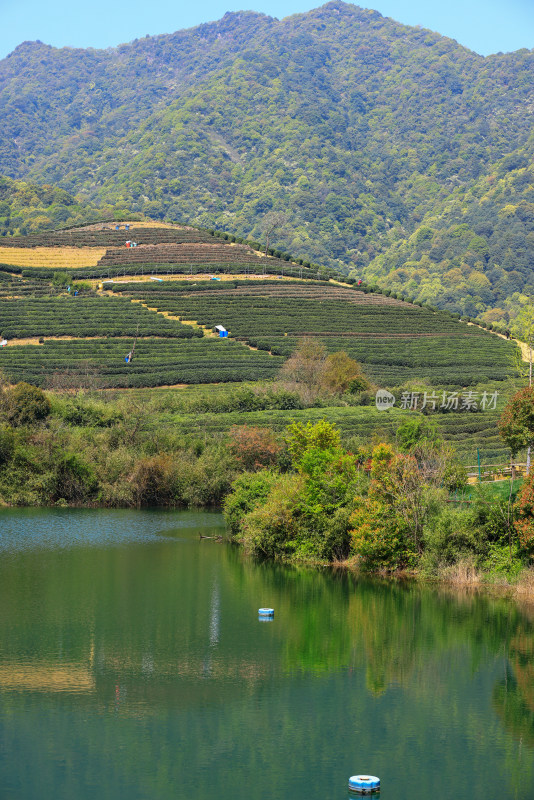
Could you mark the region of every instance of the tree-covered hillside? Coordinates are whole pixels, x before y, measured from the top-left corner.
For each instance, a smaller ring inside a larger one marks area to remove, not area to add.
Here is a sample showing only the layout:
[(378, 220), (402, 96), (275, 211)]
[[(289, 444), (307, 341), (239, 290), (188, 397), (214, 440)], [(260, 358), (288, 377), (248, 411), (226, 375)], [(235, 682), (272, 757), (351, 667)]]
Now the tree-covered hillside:
[[(64, 225), (74, 225), (88, 218), (97, 211), (89, 205), (82, 205), (64, 190), (48, 185), (41, 185), (0, 177), (0, 237), (31, 233)], [(109, 214), (113, 213), (110, 207)], [(101, 209), (98, 213), (102, 215)]]
[(420, 300), (505, 327), (534, 293), (534, 166), (532, 162), (533, 140), (528, 145), (506, 156), (470, 186), (459, 187), (427, 213), (422, 222), (411, 235), (400, 237), (394, 229), (388, 233), (389, 245), (369, 264), (365, 277), (385, 284), (394, 291), (401, 289)]
[(507, 297), (529, 289), (531, 264), (532, 116), (534, 109), (534, 52), (526, 50), (484, 58), (435, 33), (402, 25), (375, 12), (335, 1), (313, 11), (279, 20), (250, 12), (225, 15), (222, 20), (175, 34), (145, 38), (107, 51), (55, 49), (41, 43), (24, 43), (0, 63), (0, 170), (12, 177), (51, 183), (95, 204), (112, 204), (116, 209), (222, 228), (259, 240), (264, 217), (271, 210), (286, 212), (287, 224), (275, 232), (275, 243), (299, 257), (365, 275), (472, 316), (496, 308), (489, 318), (507, 322)]

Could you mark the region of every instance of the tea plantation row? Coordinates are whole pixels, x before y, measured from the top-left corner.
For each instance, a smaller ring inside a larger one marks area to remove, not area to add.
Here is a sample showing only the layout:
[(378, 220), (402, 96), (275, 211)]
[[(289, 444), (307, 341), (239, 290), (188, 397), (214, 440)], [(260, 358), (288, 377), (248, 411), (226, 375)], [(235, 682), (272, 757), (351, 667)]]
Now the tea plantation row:
[[(273, 298), (239, 294), (235, 296), (226, 293), (220, 297), (214, 291), (213, 296), (202, 295), (197, 297), (193, 291), (181, 297), (181, 288), (177, 285), (173, 296), (169, 291), (163, 295), (151, 290), (150, 285), (145, 284), (144, 300), (150, 305), (184, 318), (197, 320), (201, 324), (210, 327), (222, 321), (234, 337), (260, 336), (265, 337), (282, 335), (370, 333), (377, 335), (408, 334), (412, 336), (420, 334), (448, 334), (474, 337), (486, 335), (479, 328), (460, 323), (444, 312), (434, 312), (406, 304), (394, 306), (382, 305), (377, 306), (353, 305), (344, 301), (330, 300), (313, 300), (296, 294), (290, 298)], [(325, 287), (324, 296), (328, 299), (329, 287)]]
[(9, 339), (43, 336), (73, 336), (82, 337), (107, 335), (112, 336), (132, 336), (138, 332), (140, 336), (155, 336), (189, 338), (202, 335), (200, 331), (174, 320), (169, 319), (125, 298), (95, 297), (56, 297), (52, 298), (30, 298), (22, 300), (0, 300), (0, 334)]
[[(349, 448), (370, 442), (378, 430), (382, 438), (393, 438), (397, 428), (408, 413), (396, 408), (386, 412), (377, 410), (374, 406), (360, 407), (335, 407), (282, 410), (241, 411), (218, 413), (188, 414), (180, 413), (158, 415), (158, 424), (169, 424), (186, 439), (224, 435), (234, 426), (245, 425), (267, 427), (282, 433), (291, 422), (315, 422), (324, 419), (336, 424)], [(469, 465), (477, 464), (477, 447), (484, 463), (506, 463), (510, 456), (499, 436), (496, 422), (498, 414), (494, 411), (476, 414), (465, 413), (437, 414), (431, 417), (435, 421), (444, 441), (454, 447), (460, 460)]]
[(86, 385), (103, 388), (146, 387), (184, 383), (204, 383), (268, 379), (274, 377), (281, 365), (282, 359), (252, 350), (234, 341), (203, 338), (184, 341), (147, 339), (138, 339), (132, 363), (125, 363), (125, 356), (131, 348), (131, 340), (106, 339), (59, 341), (47, 341), (42, 345), (13, 346), (0, 350), (0, 369), (14, 381), (24, 380), (39, 386), (54, 385), (54, 373), (71, 377), (73, 384)]
[(65, 231), (58, 231), (44, 232), (27, 236), (3, 237), (1, 246), (26, 247), (30, 248), (37, 247), (115, 247), (124, 246), (126, 239), (135, 240), (138, 244), (213, 243), (215, 238), (208, 232), (194, 229), (177, 227), (169, 228), (144, 227), (140, 225), (130, 225), (128, 232), (122, 224), (120, 230), (105, 228), (99, 230), (91, 229), (76, 229)]
[[(38, 281), (28, 281), (8, 276), (9, 280), (2, 280), (0, 277), (0, 298), (10, 299), (15, 298), (33, 298), (57, 295), (57, 289), (48, 282)], [(6, 274), (0, 272), (0, 276)]]
[[(152, 291), (145, 283), (145, 290), (136, 287), (135, 296), (142, 296), (149, 305), (208, 327), (218, 324), (224, 325), (232, 336), (262, 350), (287, 357), (294, 351), (300, 337), (307, 335), (321, 339), (329, 351), (345, 350), (349, 355), (362, 363), (369, 377), (381, 386), (395, 386), (411, 380), (425, 380), (432, 386), (471, 386), (489, 380), (506, 380), (510, 372), (514, 345), (479, 329), (457, 321), (444, 312), (435, 312), (407, 305), (390, 306), (384, 305), (375, 306), (355, 305), (339, 300), (314, 300), (298, 297), (298, 286), (291, 287), (296, 297), (274, 298), (211, 291), (196, 295), (194, 291), (182, 292), (178, 286), (173, 293), (169, 290)], [(329, 287), (324, 287), (324, 294), (328, 295)]]
[[(338, 288), (316, 283), (307, 287), (305, 280), (284, 285), (292, 296), (266, 297), (258, 293), (276, 288), (273, 281), (258, 286), (251, 283), (248, 296), (243, 282), (235, 282), (235, 289), (210, 282), (178, 286), (177, 282), (133, 284), (113, 288), (124, 292), (129, 291), (152, 307), (209, 327), (222, 323), (237, 338), (260, 350), (287, 357), (294, 351), (300, 337), (307, 335), (320, 338), (330, 351), (344, 350), (363, 365), (368, 376), (379, 385), (391, 387), (412, 380), (426, 380), (430, 386), (470, 386), (489, 380), (505, 380), (510, 372), (512, 344), (455, 320), (447, 314), (404, 304), (365, 305), (366, 294), (342, 288), (349, 296), (361, 296), (356, 305), (341, 299), (313, 299), (303, 294), (316, 289), (328, 297), (337, 297)], [(80, 297), (0, 299), (0, 333), (7, 338), (62, 336), (85, 337), (116, 336), (146, 336), (191, 338), (202, 334), (196, 328), (164, 317), (125, 297)]]
[[(69, 269), (69, 274), (73, 280), (88, 279), (102, 280), (128, 276), (133, 277), (150, 275), (219, 274), (258, 275), (271, 274), (283, 276), (302, 277), (308, 275), (314, 279), (327, 280), (336, 274), (332, 271), (320, 271), (286, 264), (269, 259), (255, 264), (244, 263), (234, 260), (223, 263), (213, 263), (209, 264), (196, 262), (179, 264), (173, 263), (152, 263), (148, 262), (100, 266), (85, 266)], [(17, 267), (7, 264), (0, 264), (0, 270), (19, 273), (26, 277), (36, 279), (51, 279), (54, 270), (38, 267)]]
[(115, 293), (132, 295), (161, 294), (180, 297), (184, 292), (195, 292), (197, 297), (201, 297), (206, 292), (217, 291), (220, 297), (259, 296), (274, 298), (319, 299), (317, 300), (338, 299), (353, 304), (372, 306), (381, 305), (409, 307), (400, 300), (375, 292), (368, 286), (352, 287), (342, 286), (311, 278), (303, 279), (285, 276), (276, 278), (237, 279), (220, 281), (214, 280), (198, 280), (193, 282), (175, 281), (169, 280), (147, 284), (146, 282), (111, 283), (107, 287)]

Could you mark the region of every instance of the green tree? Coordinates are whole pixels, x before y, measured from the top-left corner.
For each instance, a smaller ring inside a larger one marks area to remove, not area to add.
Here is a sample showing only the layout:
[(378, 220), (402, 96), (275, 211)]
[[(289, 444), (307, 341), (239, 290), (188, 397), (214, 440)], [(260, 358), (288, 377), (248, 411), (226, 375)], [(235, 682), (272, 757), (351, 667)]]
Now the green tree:
[(500, 416), (498, 424), (501, 437), (509, 448), (514, 457), (522, 449), (531, 446), (534, 441), (534, 387), (526, 387), (513, 395)]
[(268, 252), (272, 237), (276, 230), (281, 230), (286, 223), (288, 218), (286, 214), (282, 212), (271, 211), (265, 215), (260, 224), (260, 228), (265, 237), (266, 242), (265, 249), (265, 253)]
[(424, 465), (419, 464), (412, 454), (396, 453), (390, 445), (380, 444), (373, 451), (371, 466), (371, 481), (368, 497), (358, 499), (352, 518), (352, 551), (362, 557), (367, 566), (395, 568), (413, 566), (416, 556), (420, 556), (423, 550), (423, 529), (429, 518), (437, 509), (443, 490), (438, 489), (441, 479), (440, 473), (436, 471), (430, 477)]
[(25, 382), (20, 382), (14, 386), (5, 390), (5, 406), (7, 418), (10, 423), (15, 426), (26, 425), (31, 425), (46, 418), (49, 414), (51, 409), (50, 401), (43, 391), (37, 387)]
[(286, 437), (289, 452), (291, 456), (294, 466), (298, 467), (306, 451), (311, 449), (328, 450), (337, 450), (340, 446), (340, 434), (336, 427), (332, 424), (323, 419), (316, 423), (293, 423), (288, 427)]
[(421, 415), (413, 415), (404, 420), (399, 426), (396, 433), (396, 437), (397, 445), (400, 451), (405, 453), (412, 452), (417, 448), (426, 445), (430, 445), (434, 447), (440, 447), (443, 443), (436, 426), (435, 422), (429, 420), (425, 417)]
[(276, 474), (267, 470), (262, 470), (256, 473), (245, 473), (237, 477), (232, 484), (231, 491), (224, 500), (223, 508), (226, 522), (232, 535), (238, 536), (242, 528), (242, 523), (245, 516), (256, 508), (264, 504), (277, 478)]

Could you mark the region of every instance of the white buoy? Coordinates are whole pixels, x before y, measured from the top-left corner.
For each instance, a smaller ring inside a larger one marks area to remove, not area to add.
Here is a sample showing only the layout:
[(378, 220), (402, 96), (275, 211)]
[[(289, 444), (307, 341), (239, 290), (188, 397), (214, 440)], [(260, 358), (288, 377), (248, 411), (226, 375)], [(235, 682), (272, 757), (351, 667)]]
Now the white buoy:
[(271, 618), (274, 617), (274, 609), (270, 608), (260, 608), (258, 611), (259, 616), (262, 617), (267, 617)]
[(349, 791), (361, 794), (372, 794), (380, 791), (380, 780), (376, 776), (364, 775), (357, 775), (349, 778), (349, 786), (348, 784)]

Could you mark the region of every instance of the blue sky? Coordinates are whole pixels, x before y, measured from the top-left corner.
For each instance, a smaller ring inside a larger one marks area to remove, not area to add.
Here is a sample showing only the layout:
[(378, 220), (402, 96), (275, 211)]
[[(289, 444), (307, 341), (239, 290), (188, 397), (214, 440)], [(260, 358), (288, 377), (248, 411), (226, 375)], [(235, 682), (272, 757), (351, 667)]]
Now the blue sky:
[[(77, 3), (67, 0), (0, 0), (0, 58), (4, 57), (22, 41), (39, 39), (55, 46), (92, 47), (103, 48), (117, 45), (148, 34), (168, 33), (222, 17), (226, 11), (250, 9), (281, 18), (322, 5), (321, 0), (218, 0), (206, 0), (202, 3), (185, 3), (180, 0), (156, 0), (140, 3), (135, 0), (93, 0)], [(360, 3), (405, 24), (422, 26), (448, 36), (483, 55), (501, 51), (506, 52), (524, 47), (534, 49), (534, 0), (420, 0), (375, 0), (371, 3)]]

